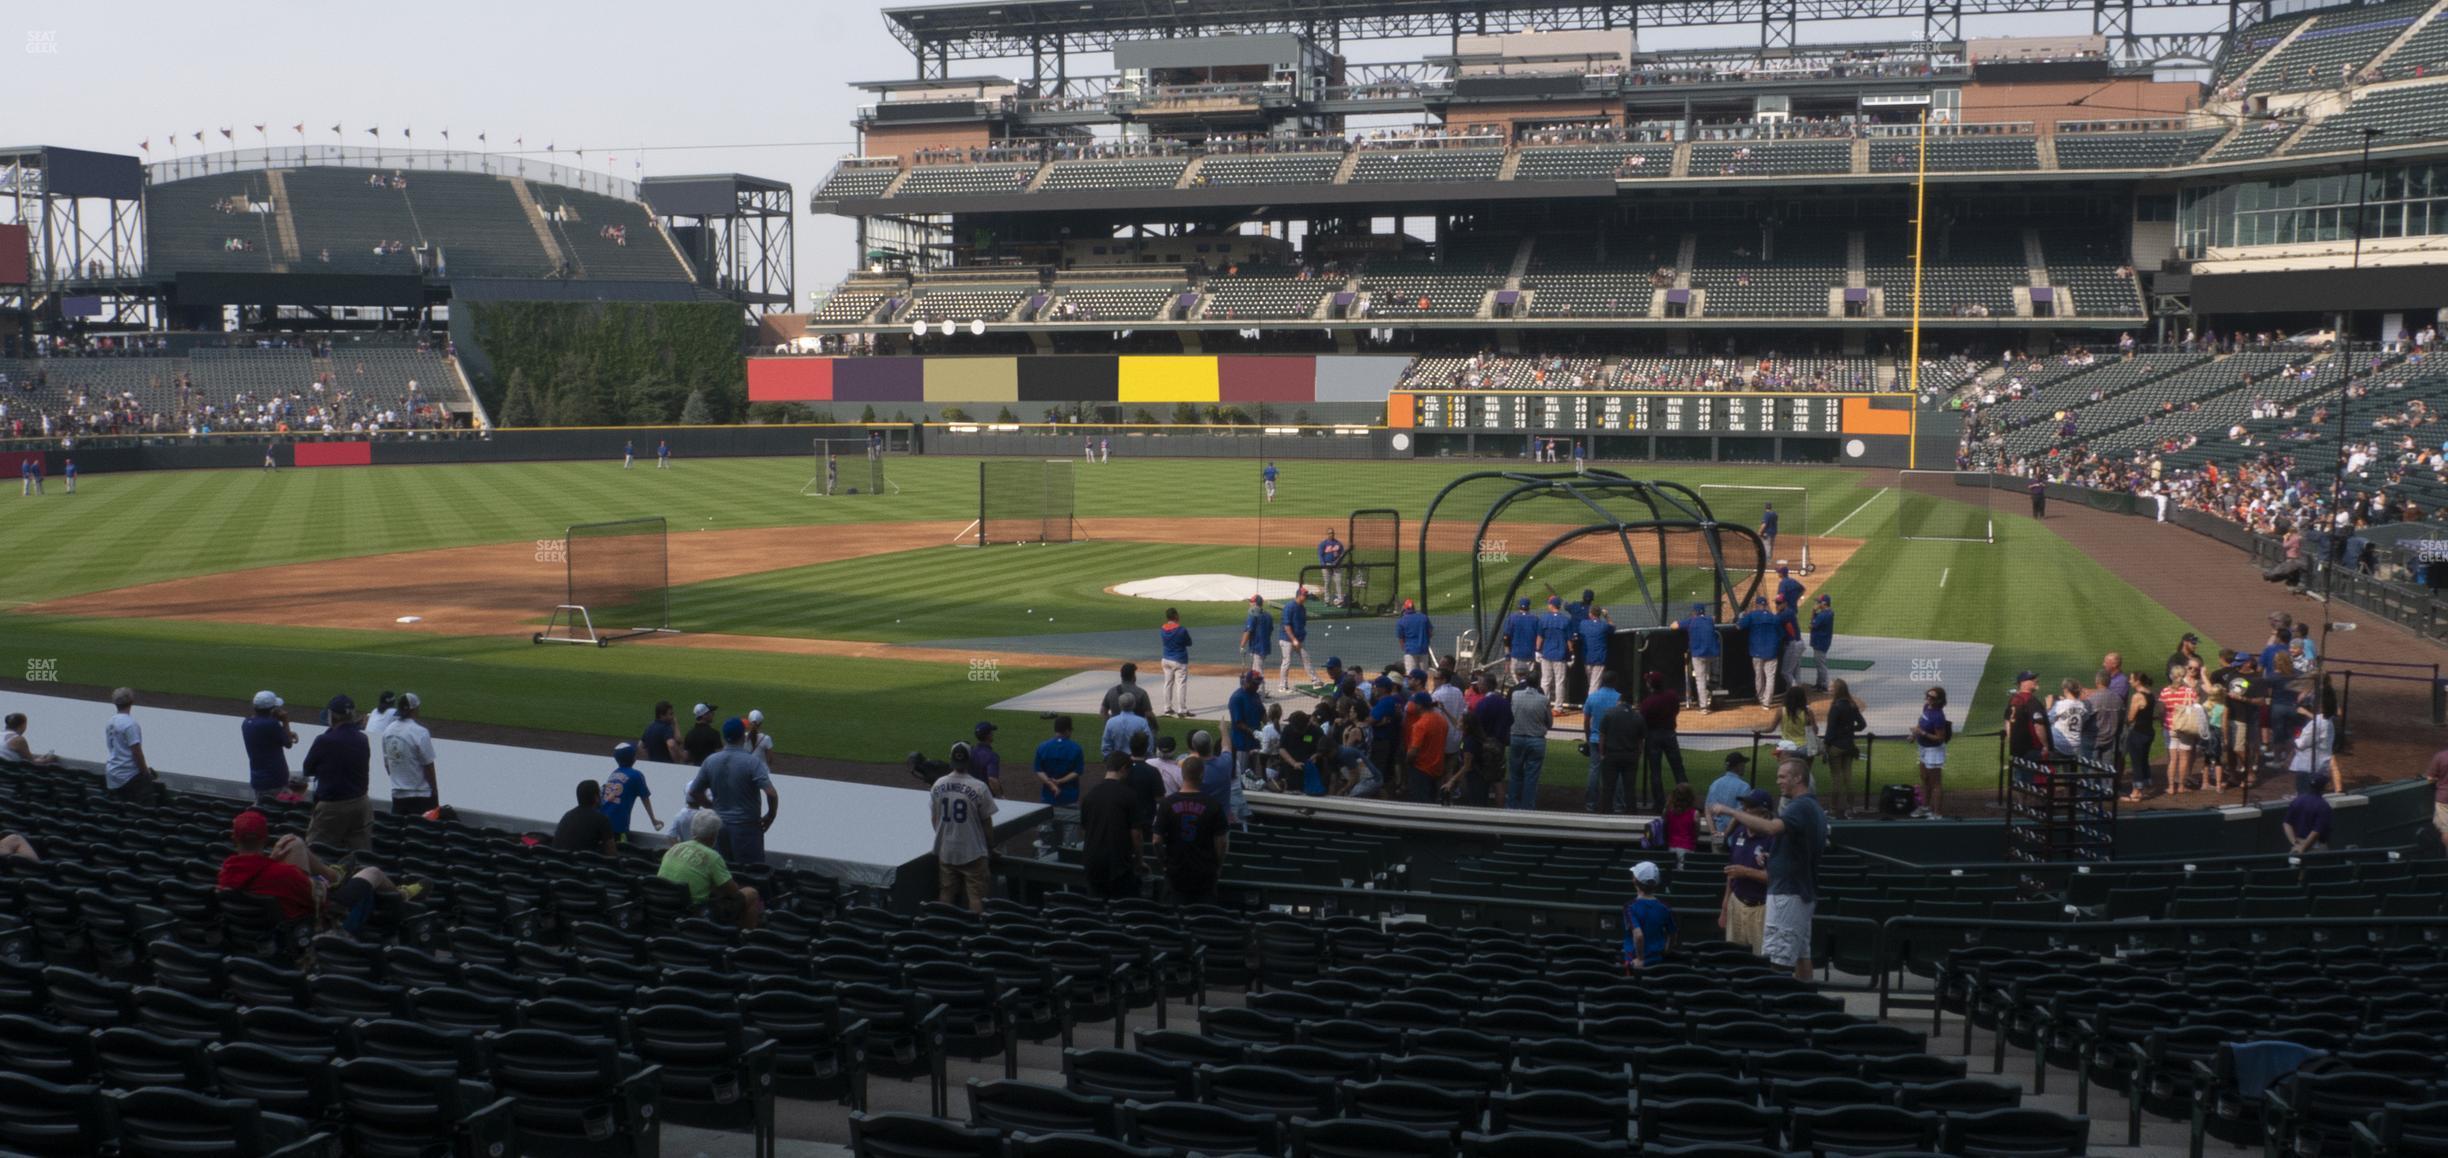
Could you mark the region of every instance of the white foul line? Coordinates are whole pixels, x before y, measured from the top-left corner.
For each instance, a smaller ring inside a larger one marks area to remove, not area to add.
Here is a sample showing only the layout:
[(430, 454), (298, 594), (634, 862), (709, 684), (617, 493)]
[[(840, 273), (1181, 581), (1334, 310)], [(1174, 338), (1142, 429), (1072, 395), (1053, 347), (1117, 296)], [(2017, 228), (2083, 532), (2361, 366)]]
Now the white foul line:
[(1940, 582), (1938, 586), (1942, 589), (1945, 585), (1948, 576), (1951, 572), (1951, 567), (1942, 568), (1942, 574)]
[(1883, 496), (1890, 488), (1882, 487), (1879, 491), (1866, 500), (1836, 524), (1821, 533), (1825, 535), (1832, 535), (1853, 517), (1857, 515), (1879, 497)]

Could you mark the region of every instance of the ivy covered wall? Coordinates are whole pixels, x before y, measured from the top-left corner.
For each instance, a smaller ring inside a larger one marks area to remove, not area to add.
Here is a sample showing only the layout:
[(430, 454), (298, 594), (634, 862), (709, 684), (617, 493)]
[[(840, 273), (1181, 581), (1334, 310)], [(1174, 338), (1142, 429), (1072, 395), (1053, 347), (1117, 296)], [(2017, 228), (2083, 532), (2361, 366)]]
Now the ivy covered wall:
[(497, 425), (511, 427), (734, 422), (744, 418), (747, 410), (742, 323), (737, 305), (729, 302), (648, 303), (459, 301), (451, 308), (467, 313), (453, 332), (470, 334), (481, 355), (469, 364), (485, 368), (474, 377), (478, 395)]

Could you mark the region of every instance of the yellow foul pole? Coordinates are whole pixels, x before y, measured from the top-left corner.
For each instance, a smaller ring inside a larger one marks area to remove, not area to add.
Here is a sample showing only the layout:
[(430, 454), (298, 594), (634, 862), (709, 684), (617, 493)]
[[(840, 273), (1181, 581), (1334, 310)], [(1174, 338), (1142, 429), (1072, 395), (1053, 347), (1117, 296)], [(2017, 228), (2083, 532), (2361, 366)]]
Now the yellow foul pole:
[(1917, 469), (1917, 440), (1920, 355), (1922, 324), (1922, 287), (1924, 262), (1928, 124), (1928, 112), (1924, 110), (1919, 119), (1917, 133), (1917, 155), (1914, 217), (1912, 311), (1907, 383), (1911, 418), (1908, 428), (1908, 469)]

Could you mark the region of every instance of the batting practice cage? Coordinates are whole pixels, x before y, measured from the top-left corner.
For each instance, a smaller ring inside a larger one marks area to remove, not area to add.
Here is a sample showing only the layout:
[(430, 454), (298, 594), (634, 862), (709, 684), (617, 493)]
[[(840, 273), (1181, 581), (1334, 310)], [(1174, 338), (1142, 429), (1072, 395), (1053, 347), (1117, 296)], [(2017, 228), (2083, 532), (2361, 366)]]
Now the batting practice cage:
[(1772, 512), (1776, 518), (1776, 536), (1768, 546), (1770, 564), (1789, 563), (1796, 573), (1808, 573), (1816, 569), (1813, 546), (1818, 529), (1809, 504), (1809, 491), (1803, 487), (1718, 484), (1702, 484), (1697, 488), (1713, 516), (1721, 522), (1761, 530)]
[(801, 492), (803, 496), (826, 497), (845, 495), (900, 493), (900, 488), (886, 477), (884, 463), (885, 444), (880, 435), (862, 439), (814, 439), (815, 473)]
[(1904, 470), (1898, 473), (1899, 508), (1896, 525), (1901, 539), (1995, 543), (1995, 524), (1992, 513), (1990, 475), (1980, 472)]
[(1403, 549), (1400, 511), (1374, 507), (1352, 512), (1338, 536), (1345, 547), (1338, 566), (1330, 568), (1316, 562), (1302, 568), (1297, 582), (1320, 596), (1329, 615), (1380, 617), (1391, 613), (1401, 596), (1401, 558)]
[[(655, 517), (568, 526), (561, 546), (565, 571), (565, 600), (555, 608), (546, 629), (532, 635), (534, 643), (574, 643), (607, 646), (614, 640), (671, 631), (667, 531), (666, 519)], [(631, 625), (618, 628), (598, 626), (615, 623)]]
[(1591, 470), (1586, 473), (1479, 472), (1458, 477), (1432, 500), (1417, 534), (1416, 599), (1439, 622), (1439, 633), (1473, 656), (1474, 667), (1490, 667), (1502, 658), (1501, 624), (1523, 599), (1543, 613), (1551, 595), (1567, 605), (1584, 604), (1625, 632), (1672, 624), (1697, 602), (1722, 621), (1759, 591), (1769, 557), (1754, 524), (1719, 519), (1699, 493), (1678, 483), (1632, 479), (1612, 471)]
[(979, 514), (974, 525), (976, 545), (1031, 542), (1066, 543), (1076, 540), (1074, 461), (1068, 459), (1048, 460), (1013, 459), (982, 461), (979, 465)]

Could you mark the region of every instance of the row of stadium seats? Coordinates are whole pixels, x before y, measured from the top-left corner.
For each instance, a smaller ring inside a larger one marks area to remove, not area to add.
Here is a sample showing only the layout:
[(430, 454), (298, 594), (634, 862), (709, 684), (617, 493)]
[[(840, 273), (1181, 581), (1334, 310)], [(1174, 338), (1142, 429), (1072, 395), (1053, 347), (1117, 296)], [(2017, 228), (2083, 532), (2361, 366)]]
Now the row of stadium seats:
[(2369, 62), (2384, 48), (2404, 34), (2419, 19), (2436, 6), (2435, 0), (2404, 0), (2398, 3), (2354, 6), (2314, 17), (2309, 27), (2282, 48), (2262, 61), (2246, 80), (2247, 87), (2256, 92), (2290, 92), (2337, 88), (2362, 73)]
[[(305, 350), (198, 347), (187, 357), (158, 356), (0, 361), (12, 386), (5, 399), (10, 420), (36, 424), (43, 414), (58, 420), (71, 414), (136, 408), (143, 430), (186, 431), (191, 424), (219, 429), (254, 428), (251, 418), (262, 404), (288, 399), (299, 413), (319, 407), (331, 409), (342, 424), (390, 411), (401, 425), (419, 406), (466, 409), (468, 400), (446, 355), (402, 346), (348, 345), (335, 348), (329, 358), (315, 357)], [(294, 413), (286, 420), (294, 431), (309, 425)], [(183, 398), (178, 387), (183, 376), (190, 388)], [(329, 376), (324, 389), (314, 389), (321, 376)]]

